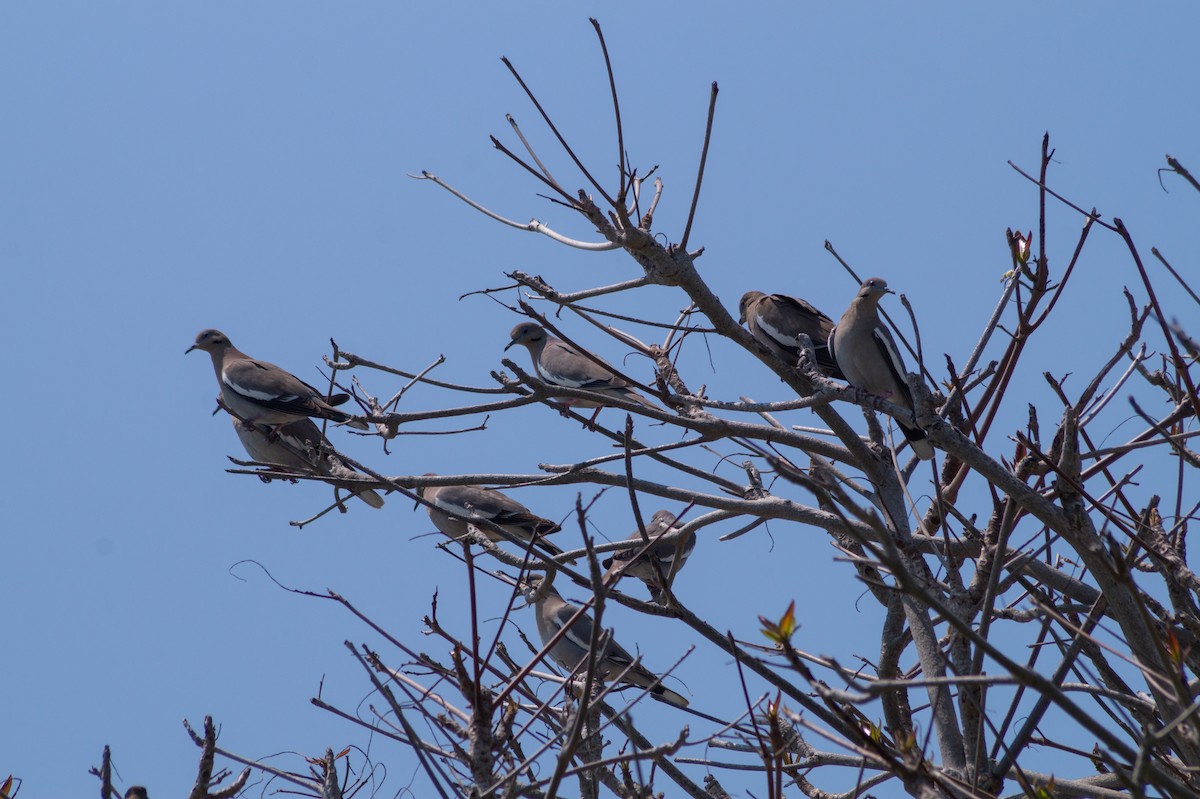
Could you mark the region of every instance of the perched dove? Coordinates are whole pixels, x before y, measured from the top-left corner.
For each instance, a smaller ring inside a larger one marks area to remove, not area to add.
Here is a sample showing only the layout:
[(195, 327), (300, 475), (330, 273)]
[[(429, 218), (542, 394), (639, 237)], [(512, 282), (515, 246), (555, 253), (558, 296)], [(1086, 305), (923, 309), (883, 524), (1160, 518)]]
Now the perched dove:
[[(253, 460), (264, 463), (275, 464), (300, 471), (341, 478), (354, 479), (362, 476), (344, 462), (315, 424), (309, 418), (283, 425), (275, 432), (270, 426), (256, 423), (249, 426), (230, 416), (235, 431), (243, 446)], [(384, 506), (384, 499), (374, 490), (365, 488), (355, 491), (355, 496), (375, 509)]]
[[(497, 490), (472, 486), (450, 486), (432, 487), (426, 486), (416, 488), (416, 493), (431, 505), (429, 515), (435, 526), (450, 538), (459, 539), (467, 534), (470, 521), (482, 519), (494, 523), (522, 542), (530, 541), (552, 555), (562, 555), (562, 550), (543, 538), (562, 529), (554, 522), (531, 513), (526, 507)], [(477, 527), (485, 536), (495, 542), (507, 541), (503, 537), (489, 530)], [(437, 476), (431, 472), (424, 476)]]
[(327, 398), (318, 390), (276, 365), (251, 358), (233, 346), (227, 336), (215, 329), (207, 329), (198, 334), (195, 342), (186, 352), (199, 349), (210, 354), (225, 405), (246, 423), (260, 423), (278, 426), (309, 417), (323, 418), (364, 430), (368, 429), (367, 424), (333, 407), (349, 399), (348, 395), (342, 394)]
[[(567, 672), (574, 672), (587, 658), (593, 635), (593, 620), (589, 614), (583, 612), (572, 624), (571, 620), (581, 608), (568, 602), (551, 586), (535, 604), (538, 631), (544, 646), (548, 644), (558, 632), (569, 624), (569, 628), (549, 650), (548, 655)], [(634, 658), (610, 636), (607, 648), (596, 658), (597, 678), (606, 681), (615, 680), (648, 689), (652, 697), (677, 707), (686, 707), (689, 703), (683, 696), (659, 684), (659, 678), (639, 664), (634, 665)]]
[(519, 343), (529, 350), (535, 371), (540, 379), (548, 384), (567, 388), (588, 390), (596, 395), (596, 399), (563, 398), (559, 400), (565, 407), (595, 408), (594, 421), (601, 408), (606, 406), (605, 397), (615, 397), (638, 403), (657, 410), (661, 408), (630, 388), (628, 383), (603, 366), (605, 362), (599, 359), (593, 360), (557, 338), (550, 336), (542, 326), (531, 322), (517, 324), (512, 330), (506, 350)]
[[(892, 293), (884, 279), (876, 277), (865, 280), (829, 338), (829, 347), (848, 382), (857, 388), (883, 398), (909, 411), (914, 409), (912, 392), (905, 378), (906, 369), (889, 330), (878, 316), (878, 304), (883, 295)], [(934, 458), (934, 451), (924, 432), (909, 423), (896, 419), (899, 426), (918, 458), (925, 460)]]
[(745, 324), (752, 335), (769, 350), (791, 367), (797, 364), (801, 352), (795, 337), (802, 332), (810, 338), (816, 357), (816, 366), (823, 373), (836, 379), (846, 379), (830, 352), (827, 341), (833, 328), (833, 320), (803, 299), (781, 294), (767, 294), (757, 291), (748, 291), (741, 297), (739, 322)]
[(622, 576), (632, 576), (645, 583), (655, 601), (659, 601), (663, 588), (663, 579), (668, 586), (690, 556), (696, 545), (696, 534), (692, 532), (684, 538), (665, 540), (660, 539), (678, 529), (675, 515), (664, 509), (654, 513), (649, 523), (644, 526), (648, 541), (643, 538), (640, 530), (635, 530), (625, 539), (632, 544), (629, 548), (616, 551), (601, 563), (607, 570), (603, 578), (606, 585), (612, 584)]

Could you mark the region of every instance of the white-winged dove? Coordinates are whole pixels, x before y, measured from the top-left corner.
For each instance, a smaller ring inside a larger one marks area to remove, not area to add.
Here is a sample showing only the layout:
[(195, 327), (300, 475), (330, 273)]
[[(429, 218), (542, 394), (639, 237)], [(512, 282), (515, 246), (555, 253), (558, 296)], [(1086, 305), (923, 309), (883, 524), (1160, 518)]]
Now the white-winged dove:
[(816, 365), (821, 372), (836, 379), (845, 379), (828, 347), (828, 339), (834, 325), (830, 318), (803, 299), (782, 294), (767, 294), (757, 291), (748, 291), (741, 297), (739, 322), (746, 325), (751, 334), (768, 349), (790, 366), (796, 366), (800, 353), (796, 338), (802, 332), (811, 339), (816, 357)]
[(601, 359), (592, 360), (561, 340), (549, 335), (543, 327), (535, 323), (525, 322), (515, 326), (510, 333), (510, 342), (504, 349), (520, 344), (529, 350), (535, 371), (540, 379), (551, 385), (594, 392), (598, 396), (595, 401), (570, 397), (558, 399), (565, 407), (595, 408), (594, 421), (601, 408), (606, 406), (605, 397), (615, 397), (638, 403), (661, 411), (661, 408), (630, 388), (628, 383), (603, 366)]
[[(431, 505), (429, 515), (437, 529), (453, 539), (460, 539), (468, 534), (470, 521), (483, 519), (492, 522), (523, 542), (530, 541), (552, 555), (562, 554), (562, 550), (543, 538), (562, 529), (557, 523), (533, 514), (523, 505), (497, 490), (472, 486), (461, 485), (435, 487), (425, 486), (416, 488), (416, 493)], [(507, 540), (495, 532), (477, 527), (490, 541), (501, 542)], [(434, 477), (435, 473), (426, 473), (426, 477)]]
[[(343, 461), (315, 424), (307, 418), (281, 426), (277, 431), (268, 425), (258, 423), (248, 426), (236, 418), (230, 417), (239, 439), (247, 452), (253, 460), (264, 463), (275, 464), (300, 471), (335, 477), (354, 479), (362, 476)], [(374, 508), (381, 508), (385, 501), (375, 490), (365, 488), (355, 492), (355, 496)]]
[(640, 530), (635, 530), (626, 538), (633, 546), (615, 552), (601, 563), (607, 570), (603, 578), (606, 585), (612, 584), (622, 576), (632, 576), (646, 584), (654, 601), (659, 601), (663, 588), (663, 579), (669, 583), (683, 566), (696, 546), (697, 537), (694, 531), (684, 538), (677, 537), (672, 540), (660, 540), (666, 535), (679, 528), (674, 514), (666, 510), (660, 510), (654, 513), (649, 523), (644, 526), (648, 540), (643, 538)]
[[(548, 644), (561, 629), (570, 625), (568, 629), (548, 651), (549, 656), (567, 672), (574, 672), (587, 658), (593, 635), (593, 620), (589, 614), (583, 612), (572, 624), (571, 620), (581, 608), (568, 602), (551, 585), (535, 604), (538, 631), (544, 646)], [(652, 697), (677, 707), (687, 707), (689, 703), (683, 696), (659, 684), (659, 678), (639, 664), (634, 665), (634, 658), (609, 635), (608, 646), (596, 658), (596, 676), (601, 680), (623, 682), (648, 689)]]
[(342, 394), (327, 398), (318, 390), (276, 365), (251, 358), (232, 345), (228, 337), (218, 330), (208, 329), (198, 334), (194, 343), (186, 352), (199, 349), (210, 354), (225, 405), (246, 423), (260, 423), (278, 426), (309, 417), (323, 418), (364, 430), (368, 429), (367, 424), (333, 407), (349, 399), (348, 395)]
[[(909, 411), (914, 409), (912, 393), (905, 377), (906, 369), (890, 332), (878, 316), (878, 304), (883, 295), (892, 293), (884, 279), (876, 277), (865, 280), (829, 338), (829, 347), (848, 382), (857, 388), (883, 398)], [(933, 459), (934, 451), (923, 431), (897, 419), (898, 425), (919, 459)]]

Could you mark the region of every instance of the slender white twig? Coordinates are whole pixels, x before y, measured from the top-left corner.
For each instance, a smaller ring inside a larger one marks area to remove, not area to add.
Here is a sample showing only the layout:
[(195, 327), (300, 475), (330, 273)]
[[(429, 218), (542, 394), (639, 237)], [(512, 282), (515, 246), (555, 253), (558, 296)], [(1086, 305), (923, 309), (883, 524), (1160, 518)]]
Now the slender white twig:
[(552, 298), (546, 298), (563, 305), (594, 297), (616, 293), (644, 286), (650, 283), (646, 277), (642, 277), (614, 284), (567, 294), (559, 294)]
[(419, 175), (408, 174), (412, 179), (432, 181), (481, 213), (505, 225), (530, 232), (540, 233), (558, 242), (574, 248), (591, 251), (605, 251), (617, 249), (619, 245), (609, 242), (585, 242), (569, 238), (558, 233), (534, 218), (526, 223), (517, 222), (502, 216), (479, 204), (429, 172), (424, 171)]
[(521, 130), (514, 117), (510, 114), (506, 114), (506, 118), (515, 133), (530, 156), (548, 181), (562, 190), (563, 189), (534, 151)]

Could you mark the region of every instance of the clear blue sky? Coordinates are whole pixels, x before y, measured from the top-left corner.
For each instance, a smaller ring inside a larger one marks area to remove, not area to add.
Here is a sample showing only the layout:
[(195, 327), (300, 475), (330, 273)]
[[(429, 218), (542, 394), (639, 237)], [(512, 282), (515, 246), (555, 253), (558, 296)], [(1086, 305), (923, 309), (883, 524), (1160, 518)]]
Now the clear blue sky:
[[(616, 68), (630, 156), (643, 171), (656, 164), (667, 186), (655, 227), (678, 240), (690, 198), (711, 80), (722, 86), (708, 171), (691, 243), (705, 246), (703, 273), (731, 308), (747, 288), (800, 294), (837, 316), (856, 288), (821, 247), (827, 238), (864, 274), (882, 274), (915, 304), (927, 350), (964, 358), (1009, 266), (1003, 229), (1036, 227), (1036, 191), (1005, 163), (1035, 168), (1044, 130), (1057, 150), (1052, 183), (1079, 203), (1125, 219), (1146, 253), (1153, 243), (1185, 271), (1200, 252), (1200, 197), (1175, 179), (1162, 191), (1156, 173), (1168, 151), (1200, 173), (1196, 5), (1062, 4), (715, 4), (711, 11), (648, 3), (482, 5), (408, 3), (6, 3), (0, 9), (0, 319), (9, 356), (0, 614), (0, 773), (23, 777), (22, 798), (82, 796), (96, 788), (86, 771), (111, 744), (123, 786), (143, 782), (157, 798), (186, 793), (197, 757), (179, 722), (212, 714), (223, 727), (222, 746), (255, 757), (367, 744), (360, 731), (308, 705), (324, 676), (325, 697), (353, 711), (369, 687), (340, 642), (378, 639), (335, 606), (282, 592), (242, 560), (256, 559), (288, 586), (337, 589), (410, 644), (443, 652), (419, 630), (436, 588), (443, 620), (464, 630), (461, 567), (434, 548), (427, 517), (399, 499), (297, 530), (286, 523), (319, 510), (328, 493), (315, 485), (284, 486), (226, 474), (226, 454), (242, 454), (226, 419), (210, 417), (217, 388), (204, 354), (182, 355), (199, 329), (218, 326), (245, 350), (314, 380), (330, 339), (363, 356), (414, 370), (445, 354), (440, 378), (487, 386), (515, 317), (490, 301), (459, 294), (505, 283), (504, 270), (536, 272), (564, 290), (635, 277), (640, 271), (624, 254), (582, 254), (490, 222), (411, 173), (427, 168), (514, 220), (537, 216), (573, 236), (592, 237), (584, 224), (535, 196), (539, 186), (489, 146), (488, 133), (512, 140), (503, 115), (512, 112), (551, 157), (554, 149), (499, 57), (509, 55), (596, 172), (611, 178), (615, 156), (607, 85), (588, 14), (600, 15)], [(757, 616), (799, 599), (806, 649), (844, 658), (878, 651), (851, 638), (868, 603), (820, 532), (780, 526), (727, 544), (704, 540), (677, 589), (719, 626), (753, 639)], [(337, 442), (384, 473), (527, 471), (604, 452), (605, 446), (542, 407), (494, 417), (485, 433), (398, 441), (390, 456), (337, 430)], [(1062, 348), (1094, 369), (1116, 342), (1089, 340), (1087, 324), (1123, 309), (1119, 288), (1137, 281), (1116, 239), (1097, 231), (1085, 282), (1063, 313)], [(712, 368), (700, 347), (689, 352), (689, 381), (721, 397), (777, 398), (778, 381), (717, 346)], [(659, 625), (613, 612), (622, 642), (642, 646), (651, 667), (672, 662), (690, 641)], [(680, 671), (696, 705), (708, 710), (703, 691), (731, 674), (724, 658), (702, 651)], [(384, 796), (419, 778), (405, 752), (376, 742), (371, 755), (390, 766)], [(670, 321), (683, 296), (660, 288), (630, 299), (623, 308)], [(1054, 208), (1051, 264), (1065, 264), (1081, 220)], [(595, 522), (611, 538), (633, 529), (618, 497), (600, 503)], [(523, 492), (519, 497), (545, 516), (566, 516), (573, 492)], [(457, 397), (416, 389), (404, 409), (459, 404)], [(624, 354), (580, 327), (580, 336), (613, 360)], [(389, 395), (399, 383), (363, 373), (374, 393)], [(571, 187), (579, 179), (556, 157), (551, 168)], [(1038, 368), (1029, 369), (1027, 392), (1044, 396)], [(1053, 352), (1041, 367), (1073, 371)], [(1196, 310), (1171, 298), (1186, 324)]]

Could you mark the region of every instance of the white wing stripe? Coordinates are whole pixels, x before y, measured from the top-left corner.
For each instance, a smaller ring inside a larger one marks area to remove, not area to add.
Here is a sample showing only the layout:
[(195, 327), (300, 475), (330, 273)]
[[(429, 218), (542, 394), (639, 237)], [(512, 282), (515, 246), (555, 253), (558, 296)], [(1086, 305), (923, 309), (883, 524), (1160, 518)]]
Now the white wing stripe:
[(539, 375), (545, 382), (564, 387), (573, 388), (582, 388), (592, 381), (583, 381), (573, 380), (562, 375), (551, 372), (543, 367), (539, 365), (538, 369)]
[(299, 398), (295, 395), (278, 395), (255, 390), (238, 384), (233, 381), (223, 374), (222, 379), (222, 383), (241, 396), (260, 401), (267, 402), (292, 402)]
[(462, 505), (444, 500), (439, 497), (432, 499), (431, 504), (450, 514), (461, 517), (470, 518), (484, 518), (473, 506), (467, 505)]
[(766, 323), (764, 319), (760, 316), (758, 319), (758, 326), (773, 339), (785, 347), (797, 348), (798, 344), (794, 338), (790, 340), (779, 331)]
[(590, 646), (590, 640), (585, 640), (576, 635), (573, 627), (564, 635), (564, 639), (576, 646), (586, 651)]

